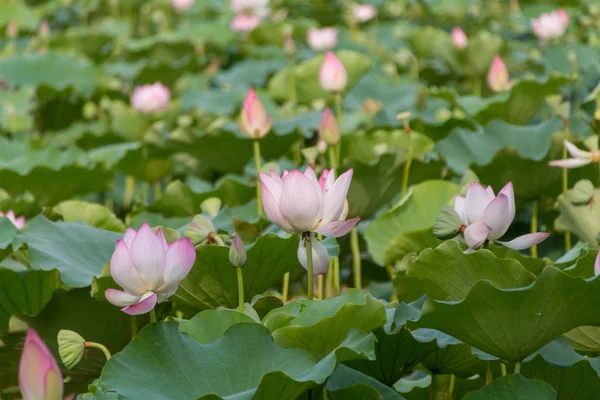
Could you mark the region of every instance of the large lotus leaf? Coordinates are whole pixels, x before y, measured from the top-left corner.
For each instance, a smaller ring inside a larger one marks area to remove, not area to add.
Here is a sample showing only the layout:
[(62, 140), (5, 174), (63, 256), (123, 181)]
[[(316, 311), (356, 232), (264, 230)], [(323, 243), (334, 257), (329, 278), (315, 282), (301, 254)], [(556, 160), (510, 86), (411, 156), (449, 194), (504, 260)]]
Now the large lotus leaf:
[(206, 113), (210, 113), (218, 115), (228, 115), (232, 113), (236, 110), (238, 104), (244, 99), (245, 93), (241, 90), (237, 90), (237, 87), (230, 90), (204, 89), (203, 87), (200, 91), (197, 87), (190, 87), (183, 91), (182, 90), (181, 99), (184, 110), (197, 110)]
[(587, 352), (593, 352), (595, 353), (600, 352), (600, 327), (588, 326), (581, 326), (576, 328), (575, 328), (564, 334), (564, 335), (571, 340), (573, 347), (577, 350)]
[[(567, 193), (559, 196), (557, 201), (556, 206), (560, 213), (559, 217), (555, 221), (555, 229), (559, 232), (569, 232), (578, 236), (580, 240), (594, 246), (597, 244), (597, 236), (600, 232), (600, 205), (597, 201), (593, 201), (588, 205), (576, 206), (571, 203), (570, 196), (573, 190), (569, 190)], [(600, 198), (600, 190), (594, 190), (594, 199)]]
[(194, 47), (191, 41), (191, 37), (180, 32), (167, 31), (154, 35), (140, 38), (130, 39), (124, 42), (124, 50), (131, 56), (140, 58), (145, 57), (158, 64), (164, 64), (169, 65), (181, 60), (181, 54), (190, 54), (194, 52)]
[(271, 74), (276, 72), (286, 65), (286, 61), (281, 59), (267, 60), (255, 60), (249, 59), (236, 64), (228, 70), (220, 72), (213, 77), (216, 83), (222, 86), (224, 85), (239, 88), (262, 87), (266, 81), (267, 77)]
[(97, 228), (110, 231), (119, 232), (125, 232), (126, 228), (125, 224), (109, 209), (101, 205), (78, 200), (67, 200), (53, 207), (53, 211), (61, 215), (64, 222), (71, 223), (71, 222), (82, 221), (88, 225)]
[[(433, 180), (420, 183), (414, 186), (408, 195), (398, 206), (376, 218), (365, 233), (365, 238), (369, 248), (369, 252), (375, 261), (382, 265), (391, 264), (413, 251), (420, 252), (424, 247), (406, 245), (406, 243), (414, 243), (405, 235), (419, 231), (424, 231), (424, 238), (428, 235), (431, 240), (424, 239), (425, 243), (436, 245), (437, 241), (433, 236), (431, 230), (442, 206), (448, 204), (460, 190), (459, 185), (446, 181)], [(398, 252), (398, 248), (402, 248), (402, 252)]]
[(88, 96), (92, 94), (96, 87), (98, 76), (98, 72), (92, 63), (86, 59), (71, 55), (48, 51), (41, 54), (35, 53), (15, 54), (0, 60), (0, 75), (10, 83), (24, 87), (36, 88), (41, 85), (46, 85), (57, 90), (61, 90), (71, 87), (83, 95)]
[(14, 250), (12, 245), (14, 238), (18, 232), (17, 228), (14, 225), (8, 218), (4, 217), (5, 218), (0, 218), (0, 261), (12, 254)]
[(283, 347), (297, 347), (310, 351), (316, 359), (321, 359), (328, 353), (329, 349), (334, 348), (353, 330), (357, 329), (368, 332), (384, 325), (386, 318), (384, 304), (361, 290), (351, 289), (344, 292), (341, 296), (320, 301), (300, 300), (272, 311), (264, 318), (264, 323), (273, 333), (276, 343)]
[(338, 365), (333, 374), (327, 382), (328, 398), (342, 400), (403, 400), (402, 396), (396, 392), (390, 387), (383, 384), (367, 375), (343, 365)]
[(108, 103), (107, 108), (110, 115), (110, 127), (112, 131), (120, 136), (124, 139), (130, 141), (138, 141), (142, 139), (151, 125), (151, 120), (128, 104), (122, 101), (116, 100)]
[(333, 373), (339, 353), (351, 357), (364, 357), (366, 349), (362, 343), (345, 342), (330, 351), (326, 358), (317, 363), (309, 353), (300, 349), (283, 349), (276, 346), (268, 330), (258, 323), (242, 323), (230, 327), (219, 341), (208, 344), (200, 344), (187, 335), (179, 332), (176, 322), (168, 322), (147, 326), (125, 350), (111, 358), (105, 367), (99, 380), (95, 384), (98, 400), (109, 398), (110, 392), (115, 392), (124, 397), (162, 399), (218, 399), (222, 398), (233, 399), (293, 400), (310, 387), (324, 382)]
[(106, 54), (102, 50), (114, 39), (115, 33), (109, 34), (109, 31), (100, 31), (96, 28), (80, 27), (73, 27), (61, 33), (50, 37), (49, 43), (49, 47), (53, 49), (59, 49), (74, 50), (91, 58), (101, 58)]
[(463, 400), (528, 400), (533, 398), (541, 400), (556, 400), (557, 394), (555, 390), (549, 384), (539, 380), (529, 380), (520, 374), (514, 374), (501, 377), (491, 383), (480, 390), (468, 393)]
[(517, 289), (497, 289), (488, 281), (477, 282), (466, 298), (459, 302), (444, 302), (430, 299), (425, 303), (419, 325), (440, 330), (466, 343), (487, 353), (508, 361), (519, 362), (539, 349), (557, 336), (579, 326), (586, 325), (600, 325), (600, 316), (596, 311), (600, 303), (600, 279), (588, 280), (570, 277), (554, 267), (546, 267), (536, 281), (528, 287)]
[[(322, 89), (319, 82), (319, 72), (325, 56), (321, 55), (304, 62), (294, 67), (294, 71), (296, 83), (297, 99), (299, 103), (308, 104), (317, 99), (331, 97), (333, 96)], [(348, 82), (346, 90), (350, 90), (358, 81), (361, 77), (371, 66), (371, 62), (367, 56), (356, 52), (345, 50), (340, 50), (336, 55), (345, 67), (348, 74)], [(290, 67), (281, 70), (271, 79), (268, 86), (271, 97), (278, 100), (290, 100), (289, 78)]]
[[(489, 243), (487, 247), (496, 257), (503, 259), (514, 259), (520, 263), (526, 269), (537, 276), (542, 272), (545, 266), (554, 264), (552, 262), (546, 259), (533, 258), (525, 255), (521, 252), (509, 248), (501, 245), (497, 245), (493, 243)], [(589, 275), (584, 278), (588, 278), (594, 275)], [(567, 274), (574, 276), (571, 272)]]
[(452, 45), (450, 36), (444, 30), (428, 26), (427, 26), (417, 28), (412, 31), (408, 41), (412, 50), (418, 57), (431, 58), (437, 57), (441, 53), (446, 53), (448, 49), (452, 49)]
[(91, 285), (94, 277), (100, 275), (103, 267), (108, 263), (113, 252), (116, 240), (122, 237), (122, 235), (92, 227), (80, 222), (69, 223), (61, 222), (52, 222), (41, 215), (29, 222), (25, 230), (20, 233), (14, 240), (15, 247), (25, 243), (28, 247), (28, 261), (32, 268), (38, 270), (50, 271), (55, 269), (59, 270), (61, 279), (68, 287), (79, 288)]
[(29, 7), (25, 4), (17, 1), (7, 1), (0, 4), (0, 27), (3, 31), (9, 22), (15, 22), (19, 28), (31, 30), (35, 30), (38, 25), (40, 17), (38, 11), (33, 8)]
[(186, 36), (193, 40), (203, 43), (205, 42), (211, 45), (222, 47), (225, 47), (232, 42), (235, 33), (229, 28), (229, 21), (224, 20), (224, 18), (213, 18), (208, 20), (196, 21), (190, 24), (187, 24), (180, 29)]
[(33, 128), (33, 119), (31, 116), (33, 90), (29, 88), (23, 88), (15, 91), (6, 91), (0, 92), (0, 102), (3, 106), (0, 109), (0, 126), (5, 130), (13, 133), (27, 131)]
[[(236, 271), (229, 262), (229, 248), (224, 246), (201, 245), (196, 250), (196, 262), (188, 276), (182, 281), (176, 293), (172, 298), (177, 304), (196, 310), (212, 309), (221, 306), (234, 309), (238, 304), (237, 281)], [(282, 278), (284, 274), (299, 266), (297, 251), (299, 238), (295, 237), (283, 239), (271, 233), (261, 237), (251, 246), (247, 247), (247, 261), (243, 268), (244, 280), (244, 296), (249, 302), (256, 294), (261, 294)]]
[(179, 322), (179, 330), (189, 335), (198, 342), (202, 344), (206, 344), (211, 343), (221, 338), (228, 329), (235, 324), (244, 323), (256, 323), (253, 319), (247, 315), (241, 313), (237, 310), (223, 309), (206, 310), (199, 313), (190, 320), (184, 320)]

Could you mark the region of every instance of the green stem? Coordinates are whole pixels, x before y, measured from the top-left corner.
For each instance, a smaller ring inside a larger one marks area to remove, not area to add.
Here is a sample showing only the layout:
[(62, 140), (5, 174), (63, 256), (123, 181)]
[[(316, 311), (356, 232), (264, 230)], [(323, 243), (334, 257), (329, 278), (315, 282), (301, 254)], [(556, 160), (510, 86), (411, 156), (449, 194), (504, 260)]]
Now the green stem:
[(339, 257), (335, 257), (333, 260), (334, 272), (333, 285), (334, 283), (334, 294), (335, 296), (339, 296), (341, 292), (340, 289), (340, 274)]
[(142, 181), (141, 185), (142, 199), (142, 203), (145, 204), (148, 202), (149, 192), (149, 183), (145, 181)]
[(130, 324), (132, 336), (132, 340), (133, 339), (137, 336), (138, 332), (137, 323), (137, 317), (134, 315), (130, 315)]
[(520, 374), (521, 367), (521, 363), (519, 362), (518, 361), (515, 365), (514, 369), (514, 373), (516, 374)]
[(293, 156), (295, 164), (298, 166), (302, 165), (302, 151), (301, 153), (302, 145), (302, 141), (300, 140), (293, 145)]
[(476, 96), (480, 97), (481, 95), (481, 81), (479, 77), (478, 76), (474, 76), (472, 79), (472, 83), (473, 95)]
[(492, 382), (493, 380), (493, 375), (491, 367), (491, 362), (489, 362), (487, 363), (486, 374), (486, 385)]
[(451, 400), (452, 400), (453, 396), (453, 391), (455, 386), (455, 382), (456, 378), (454, 374), (451, 374), (450, 379), (448, 394), (448, 399)]
[(408, 137), (408, 153), (406, 162), (404, 166), (403, 176), (402, 189), (402, 195), (403, 199), (407, 194), (407, 190), (409, 181), (409, 175), (411, 166), (413, 159), (413, 149), (411, 137), (411, 133), (407, 133)]
[(244, 313), (244, 292), (243, 275), (242, 268), (236, 268), (237, 275), (238, 293), (238, 309), (240, 313)]
[(324, 298), (324, 274), (323, 276), (322, 274), (317, 276), (318, 284), (318, 298), (321, 302)]
[(434, 374), (431, 375), (430, 395), (430, 399), (435, 400), (437, 397), (437, 384), (436, 375)]
[(324, 383), (322, 387), (322, 400), (327, 400), (328, 396), (327, 398), (327, 392), (326, 383)]
[(335, 147), (336, 147), (336, 161), (335, 165), (337, 166), (341, 165), (341, 149), (342, 137), (341, 133), (343, 128), (342, 127), (342, 94), (336, 94), (335, 99), (336, 116), (338, 124), (340, 131), (340, 138), (338, 142)]
[(125, 209), (129, 208), (133, 199), (133, 197), (135, 189), (135, 178), (132, 176), (127, 175), (125, 179), (125, 187), (124, 200), (123, 205)]
[[(386, 270), (390, 279), (392, 282), (393, 284), (394, 274), (394, 270), (392, 266), (393, 265), (387, 265), (386, 268)], [(397, 302), (398, 300), (394, 285), (393, 287), (392, 285), (392, 292), (390, 300), (390, 303)]]
[(90, 342), (85, 342), (84, 345), (84, 347), (89, 348), (95, 348), (101, 350), (104, 354), (108, 362), (109, 359), (110, 361), (111, 355), (111, 354), (107, 348), (101, 344), (100, 343)]
[(151, 323), (155, 323), (157, 322), (155, 309), (154, 308), (149, 312), (150, 318)]
[(263, 216), (262, 198), (261, 191), (260, 178), (261, 164), (261, 160), (260, 143), (257, 139), (253, 141), (255, 163), (256, 175), (256, 185), (257, 207), (257, 212), (259, 217)]
[(305, 237), (305, 246), (307, 254), (307, 258), (308, 280), (308, 291), (307, 296), (308, 300), (313, 300), (313, 289), (314, 285), (313, 272), (312, 244), (311, 233), (307, 233)]
[(332, 296), (333, 290), (334, 267), (334, 264), (333, 259), (329, 260), (329, 268), (327, 273), (327, 277), (325, 293), (325, 297), (328, 298)]
[(328, 146), (329, 164), (330, 170), (335, 170), (337, 165), (336, 161), (337, 155), (336, 157), (336, 152), (335, 147), (331, 146)]
[(289, 92), (290, 99), (294, 104), (297, 102), (296, 81), (295, 65), (294, 58), (292, 55), (290, 58), (289, 56), (289, 78), (290, 88), (289, 86), (290, 94)]
[(506, 376), (507, 372), (506, 369), (506, 365), (503, 363), (500, 364), (502, 376)]
[(282, 296), (282, 300), (284, 303), (287, 302), (289, 291), (289, 283), (290, 277), (289, 272), (284, 275), (283, 282)]
[[(568, 190), (568, 169), (563, 167), (562, 172), (562, 189), (563, 195), (567, 195), (566, 194)], [(572, 246), (571, 241), (571, 237), (570, 232), (566, 232), (565, 235), (565, 249), (568, 253)], [(566, 147), (563, 146), (562, 155), (563, 159), (567, 159), (568, 157), (567, 151)], [(567, 132), (567, 139), (568, 137), (568, 130)]]
[(351, 232), (351, 247), (353, 259), (354, 284), (355, 288), (362, 289), (361, 270), (361, 260), (360, 256), (359, 241), (358, 230), (355, 226)]
[[(538, 220), (538, 204), (536, 200), (533, 204), (532, 209), (532, 213), (530, 229), (531, 233), (535, 233), (537, 232)], [(538, 258), (537, 245), (535, 245), (531, 247), (531, 257), (533, 258)]]

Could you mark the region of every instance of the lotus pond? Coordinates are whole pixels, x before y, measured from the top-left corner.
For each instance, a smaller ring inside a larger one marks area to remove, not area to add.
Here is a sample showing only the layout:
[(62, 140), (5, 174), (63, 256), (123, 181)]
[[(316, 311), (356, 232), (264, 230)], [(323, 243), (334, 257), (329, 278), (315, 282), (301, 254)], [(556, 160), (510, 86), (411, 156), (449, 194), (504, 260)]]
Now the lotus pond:
[(49, 400), (188, 400), (205, 399), (319, 400), (600, 399), (600, 205), (598, 201), (600, 112), (600, 4), (595, 0), (1, 0), (0, 5), (0, 399)]

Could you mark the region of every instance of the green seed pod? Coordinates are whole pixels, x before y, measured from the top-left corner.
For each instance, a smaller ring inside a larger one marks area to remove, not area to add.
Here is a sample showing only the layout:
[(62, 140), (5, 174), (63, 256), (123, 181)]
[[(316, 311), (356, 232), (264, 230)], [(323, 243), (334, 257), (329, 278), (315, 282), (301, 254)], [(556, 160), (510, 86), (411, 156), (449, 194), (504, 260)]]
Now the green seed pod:
[(84, 354), (85, 348), (85, 339), (77, 333), (69, 330), (60, 330), (57, 337), (59, 348), (59, 355), (64, 365), (69, 369), (74, 368), (81, 360)]
[(446, 205), (442, 207), (434, 226), (433, 231), (433, 235), (437, 238), (443, 240), (450, 239), (454, 237), (459, 234), (462, 223), (459, 216), (456, 212), (452, 206)]
[(588, 205), (594, 196), (595, 190), (593, 183), (589, 180), (579, 180), (575, 185), (571, 191), (569, 195), (570, 200), (573, 205), (577, 206)]

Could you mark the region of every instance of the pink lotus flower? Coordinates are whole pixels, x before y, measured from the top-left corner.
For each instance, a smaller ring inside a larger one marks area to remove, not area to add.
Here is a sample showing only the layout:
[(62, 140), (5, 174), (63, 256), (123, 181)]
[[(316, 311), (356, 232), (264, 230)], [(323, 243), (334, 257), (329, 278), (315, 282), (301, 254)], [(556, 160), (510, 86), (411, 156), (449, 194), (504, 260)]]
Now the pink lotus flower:
[[(329, 267), (329, 259), (326, 247), (324, 246), (322, 242), (316, 239), (315, 235), (311, 233), (312, 258), (313, 264), (313, 271), (315, 275), (322, 275), (326, 273)], [(303, 236), (300, 241), (297, 254), (299, 262), (304, 268), (308, 270), (308, 266), (306, 244), (306, 240)]]
[(343, 91), (346, 87), (348, 78), (346, 70), (340, 61), (332, 52), (328, 52), (321, 67), (319, 77), (322, 88), (327, 91), (338, 93)]
[(191, 8), (194, 4), (196, 0), (171, 0), (172, 5), (178, 12), (182, 12), (186, 11)]
[(297, 170), (289, 172), (285, 171), (281, 178), (272, 170), (270, 176), (263, 173), (260, 174), (262, 194), (265, 212), (269, 220), (289, 233), (296, 233), (317, 232), (325, 236), (338, 237), (345, 235), (355, 226), (359, 219), (359, 216), (346, 221), (347, 207), (346, 197), (352, 178), (353, 170), (349, 170), (343, 174), (336, 180), (334, 173), (324, 172), (319, 182), (317, 179), (312, 168), (308, 167), (304, 174)]
[(133, 107), (144, 114), (150, 114), (166, 110), (168, 107), (170, 99), (170, 93), (169, 88), (158, 82), (157, 83), (139, 86), (134, 89), (130, 100)]
[(320, 29), (312, 28), (308, 31), (307, 38), (308, 43), (311, 48), (315, 51), (322, 51), (329, 50), (333, 49), (336, 45), (338, 41), (338, 30), (334, 28), (328, 27)]
[(272, 117), (268, 116), (262, 103), (256, 94), (255, 90), (251, 88), (248, 92), (243, 104), (240, 117), (239, 128), (244, 135), (251, 138), (258, 139), (262, 138), (270, 131), (272, 123)]
[(453, 44), (456, 48), (460, 49), (464, 49), (467, 47), (468, 43), (468, 39), (464, 31), (459, 27), (454, 27), (451, 34)]
[(24, 216), (16, 217), (13, 211), (14, 210), (10, 210), (5, 214), (4, 215), (1, 211), (0, 213), (0, 217), (5, 217), (11, 221), (15, 227), (19, 229), (23, 229), (25, 225), (25, 218)]
[(64, 391), (62, 374), (54, 358), (35, 330), (29, 328), (25, 341), (19, 367), (19, 385), (24, 400), (62, 400)]
[(541, 242), (549, 236), (545, 231), (521, 236), (509, 242), (504, 242), (496, 240), (505, 234), (513, 220), (515, 215), (515, 206), (513, 184), (509, 181), (496, 197), (493, 190), (489, 185), (486, 189), (478, 183), (469, 184), (466, 197), (456, 196), (454, 206), (455, 210), (461, 219), (463, 225), (461, 229), (470, 251), (479, 248), (487, 241), (494, 241), (507, 247), (517, 250), (523, 250)]
[(565, 146), (568, 152), (573, 158), (561, 160), (556, 160), (548, 162), (550, 166), (555, 166), (565, 168), (575, 168), (583, 166), (592, 163), (598, 163), (600, 160), (600, 150), (596, 149), (592, 149), (592, 151), (587, 151), (581, 150), (569, 141), (565, 140), (564, 141)]
[(596, 258), (594, 266), (594, 272), (595, 276), (600, 275), (600, 252), (599, 252)]
[(360, 22), (364, 22), (368, 21), (372, 19), (376, 16), (377, 12), (376, 8), (372, 5), (368, 4), (359, 4), (353, 7), (353, 14), (355, 19)]
[(126, 232), (124, 238), (118, 241), (110, 262), (110, 270), (113, 278), (124, 290), (107, 289), (105, 293), (106, 299), (112, 304), (119, 307), (124, 307), (122, 311), (131, 315), (137, 315), (149, 312), (156, 304), (166, 300), (176, 291), (180, 283), (187, 275), (195, 262), (196, 254), (192, 243), (187, 237), (168, 244), (160, 228), (155, 235), (148, 223), (144, 223), (138, 232), (130, 228)]
[(488, 73), (487, 78), (488, 85), (493, 91), (497, 92), (501, 92), (509, 89), (513, 84), (513, 82), (509, 80), (509, 75), (507, 67), (503, 61), (500, 56), (496, 55)]
[(323, 113), (322, 118), (320, 122), (319, 131), (320, 137), (329, 145), (336, 145), (339, 141), (341, 137), (340, 128), (338, 123), (335, 117), (329, 108), (326, 108)]
[(250, 32), (260, 25), (261, 21), (262, 21), (261, 17), (257, 15), (239, 14), (234, 17), (229, 27), (235, 32)]
[(563, 8), (560, 8), (559, 10), (547, 13), (543, 13), (537, 18), (531, 19), (531, 26), (533, 31), (537, 38), (545, 41), (560, 38), (564, 33), (569, 23), (569, 16)]

